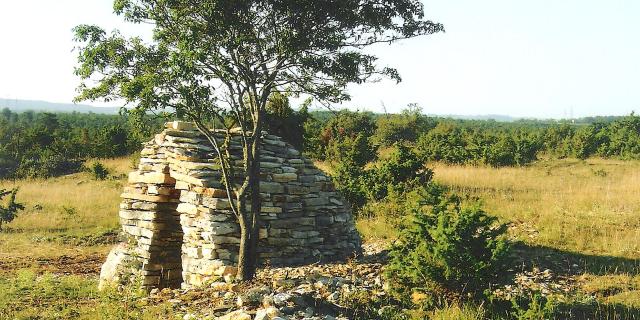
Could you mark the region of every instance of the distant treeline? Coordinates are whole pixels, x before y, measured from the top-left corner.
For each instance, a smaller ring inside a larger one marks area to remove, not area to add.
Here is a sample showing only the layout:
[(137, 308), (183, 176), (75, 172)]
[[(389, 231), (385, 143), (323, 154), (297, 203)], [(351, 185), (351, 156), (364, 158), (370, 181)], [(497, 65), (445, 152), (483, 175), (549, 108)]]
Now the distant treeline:
[(420, 109), (414, 106), (398, 114), (390, 114), (386, 115), (343, 111), (332, 115), (312, 113), (310, 118), (305, 125), (305, 152), (316, 159), (336, 161), (344, 154), (355, 150), (359, 156), (374, 160), (379, 148), (389, 147), (399, 143), (410, 147), (424, 161), (438, 161), (453, 164), (474, 164), (494, 166), (509, 166), (524, 165), (536, 160), (538, 156), (543, 155), (560, 158), (571, 157), (582, 159), (594, 157), (625, 159), (640, 159), (640, 117), (633, 114), (622, 117), (603, 117), (585, 118), (571, 121), (535, 120), (521, 120), (513, 122), (498, 122), (490, 120), (459, 120), (427, 117), (422, 114)]
[(125, 117), (114, 115), (103, 115), (88, 113), (58, 113), (34, 112), (30, 111), (19, 113), (15, 113), (6, 108), (0, 111), (0, 178), (26, 178), (55, 176), (80, 171), (84, 159), (90, 158), (109, 158), (131, 154), (140, 148), (141, 142), (148, 138), (142, 131), (131, 126)]
[[(454, 164), (474, 164), (494, 166), (507, 166), (524, 165), (536, 160), (542, 154), (554, 157), (640, 159), (640, 117), (633, 114), (623, 117), (586, 118), (570, 121), (521, 120), (512, 122), (500, 122), (489, 120), (456, 120), (424, 116), (418, 107), (411, 106), (399, 114), (377, 114), (366, 112), (334, 111), (308, 111), (305, 106), (294, 112), (285, 96), (277, 96), (269, 106), (266, 123), (271, 132), (282, 136), (314, 159), (338, 162), (346, 155), (358, 163), (375, 162), (380, 150), (400, 144), (408, 148), (422, 161), (438, 161)], [(109, 158), (132, 154), (141, 148), (141, 143), (150, 139), (151, 135), (160, 130), (163, 119), (147, 122), (144, 130), (134, 125), (125, 116), (82, 113), (13, 112), (4, 108), (0, 113), (0, 178), (49, 177), (78, 171), (86, 158)]]

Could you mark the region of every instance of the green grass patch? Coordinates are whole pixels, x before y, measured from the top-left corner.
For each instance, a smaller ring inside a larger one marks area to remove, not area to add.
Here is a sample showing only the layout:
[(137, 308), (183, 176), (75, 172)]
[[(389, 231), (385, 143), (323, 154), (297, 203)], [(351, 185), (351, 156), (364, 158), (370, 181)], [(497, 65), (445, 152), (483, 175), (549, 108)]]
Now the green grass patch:
[(13, 274), (0, 278), (0, 319), (126, 319), (173, 319), (179, 317), (170, 304), (164, 303), (150, 306), (144, 298), (144, 293), (134, 288), (126, 288), (121, 291), (112, 290), (98, 291), (95, 277), (56, 275), (48, 273), (39, 276), (34, 270), (20, 270)]

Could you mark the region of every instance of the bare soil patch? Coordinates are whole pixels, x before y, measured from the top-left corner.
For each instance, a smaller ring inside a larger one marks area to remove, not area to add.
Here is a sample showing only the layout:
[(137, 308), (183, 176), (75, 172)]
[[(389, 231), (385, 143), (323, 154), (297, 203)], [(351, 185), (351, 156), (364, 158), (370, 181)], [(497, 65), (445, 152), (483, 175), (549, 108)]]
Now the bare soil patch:
[(99, 275), (100, 268), (105, 259), (104, 254), (88, 254), (86, 255), (74, 255), (76, 256), (65, 255), (54, 257), (22, 257), (18, 258), (12, 257), (3, 257), (0, 261), (0, 273), (7, 273), (22, 269), (34, 269), (38, 274), (49, 273), (64, 275)]

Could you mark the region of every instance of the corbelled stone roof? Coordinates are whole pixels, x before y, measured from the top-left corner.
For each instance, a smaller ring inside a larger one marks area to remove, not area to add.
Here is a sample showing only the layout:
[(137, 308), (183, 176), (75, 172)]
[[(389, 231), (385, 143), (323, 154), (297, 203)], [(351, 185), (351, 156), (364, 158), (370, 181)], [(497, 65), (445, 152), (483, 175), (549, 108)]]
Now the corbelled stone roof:
[[(216, 155), (204, 136), (189, 123), (173, 122), (167, 124), (167, 128), (144, 146), (138, 169), (129, 175), (129, 185), (125, 188), (119, 214), (123, 232), (128, 240), (112, 250), (101, 272), (101, 286), (109, 282), (124, 283), (141, 279), (145, 287), (182, 287), (198, 286), (227, 274), (234, 273), (240, 239), (240, 232), (221, 181), (221, 174)], [(264, 133), (262, 141), (260, 162), (261, 172), (260, 190), (262, 199), (259, 259), (262, 263), (272, 265), (296, 265), (320, 261), (344, 259), (360, 252), (360, 238), (356, 230), (349, 205), (335, 189), (331, 179), (279, 137)], [(242, 163), (242, 150), (238, 142), (232, 140), (230, 147), (232, 158), (239, 167)]]

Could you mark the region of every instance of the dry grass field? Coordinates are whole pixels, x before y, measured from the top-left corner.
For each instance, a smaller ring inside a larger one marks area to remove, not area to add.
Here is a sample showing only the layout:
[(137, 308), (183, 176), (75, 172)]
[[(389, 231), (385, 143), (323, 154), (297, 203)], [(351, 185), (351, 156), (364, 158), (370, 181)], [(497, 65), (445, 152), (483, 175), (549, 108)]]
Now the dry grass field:
[[(470, 199), (479, 199), (487, 212), (498, 217), (509, 226), (509, 234), (515, 243), (514, 272), (549, 269), (555, 281), (567, 284), (569, 291), (567, 303), (578, 309), (594, 302), (603, 308), (598, 317), (609, 319), (640, 319), (640, 162), (596, 159), (583, 160), (571, 159), (543, 159), (530, 166), (498, 168), (466, 166), (454, 166), (437, 163), (428, 165), (435, 170), (435, 181)], [(366, 239), (393, 241), (397, 233), (382, 212), (378, 218), (357, 220), (357, 227)], [(477, 313), (467, 309), (464, 318), (482, 318), (480, 309)], [(443, 313), (453, 317), (459, 309), (453, 308)], [(577, 316), (578, 319), (592, 319), (593, 316)]]
[(117, 212), (123, 185), (122, 174), (129, 170), (130, 159), (101, 160), (111, 171), (112, 178), (102, 181), (95, 181), (88, 173), (80, 173), (56, 178), (41, 180), (0, 181), (0, 189), (19, 188), (18, 201), (23, 203), (26, 209), (0, 233), (0, 270), (13, 269), (17, 266), (26, 267), (36, 265), (54, 268), (56, 263), (69, 264), (77, 260), (78, 264), (91, 262), (93, 268), (101, 261), (114, 241), (119, 226)]
[(542, 268), (548, 268), (557, 275), (571, 279), (578, 287), (578, 293), (590, 298), (596, 297), (600, 302), (625, 305), (631, 308), (640, 308), (640, 162), (592, 159), (584, 161), (572, 159), (558, 160), (542, 160), (529, 167), (519, 168), (491, 168), (452, 166), (433, 164), (437, 181), (465, 194), (479, 197), (483, 202), (485, 209), (510, 225), (510, 233), (521, 242), (519, 249), (523, 262)]
[(640, 257), (640, 163), (609, 160), (555, 160), (553, 161), (542, 161), (530, 167), (520, 168), (503, 168), (497, 169), (435, 165), (436, 180), (466, 194), (475, 195), (483, 199), (487, 211), (497, 215), (513, 225), (511, 229), (518, 238), (528, 243), (552, 247), (558, 249), (598, 255), (609, 255), (636, 259)]
[[(585, 161), (566, 159), (562, 160), (542, 160), (531, 166), (520, 168), (491, 168), (432, 164), (436, 174), (436, 181), (468, 196), (480, 198), (486, 211), (497, 216), (510, 226), (510, 233), (517, 242), (518, 259), (514, 260), (514, 267), (529, 270), (534, 267), (551, 270), (557, 278), (569, 281), (576, 289), (573, 299), (596, 299), (604, 305), (613, 305), (632, 310), (640, 310), (640, 162), (593, 159)], [(102, 160), (114, 177), (98, 182), (85, 173), (44, 180), (0, 181), (0, 188), (20, 187), (19, 199), (28, 208), (0, 234), (0, 319), (45, 319), (76, 318), (137, 319), (147, 317), (168, 318), (165, 306), (135, 305), (136, 294), (98, 293), (95, 288), (100, 265), (116, 237), (118, 229), (117, 211), (121, 190), (124, 183), (123, 174), (131, 169), (130, 159)], [(392, 240), (395, 233), (384, 220), (359, 220), (358, 226), (366, 239), (379, 238)], [(481, 318), (482, 310), (453, 307), (434, 314), (437, 319), (466, 318)], [(614, 313), (609, 319), (627, 319)]]

